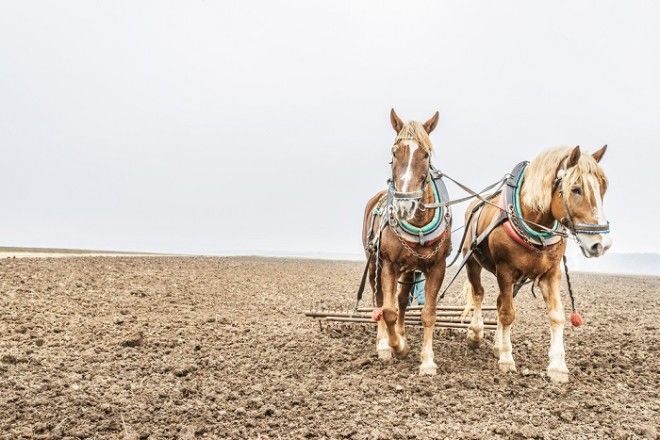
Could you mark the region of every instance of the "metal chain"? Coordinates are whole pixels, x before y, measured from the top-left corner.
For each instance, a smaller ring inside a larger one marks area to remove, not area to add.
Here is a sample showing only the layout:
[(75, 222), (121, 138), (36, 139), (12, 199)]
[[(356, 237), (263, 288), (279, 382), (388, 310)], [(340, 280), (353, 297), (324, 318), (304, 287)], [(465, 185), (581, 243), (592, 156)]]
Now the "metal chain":
[(401, 243), (411, 254), (417, 258), (425, 260), (429, 260), (435, 256), (439, 251), (442, 245), (450, 234), (447, 234), (448, 228), (443, 233), (443, 235), (435, 248), (431, 253), (427, 255), (423, 255), (411, 248), (407, 241), (402, 237), (396, 227), (389, 226), (390, 228)]

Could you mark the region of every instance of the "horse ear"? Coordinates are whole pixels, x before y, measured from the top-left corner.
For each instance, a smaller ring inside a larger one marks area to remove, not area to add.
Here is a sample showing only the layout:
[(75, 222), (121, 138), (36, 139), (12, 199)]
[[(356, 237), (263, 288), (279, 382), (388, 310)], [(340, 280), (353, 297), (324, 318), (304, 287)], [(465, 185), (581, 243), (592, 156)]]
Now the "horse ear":
[(602, 146), (602, 147), (592, 154), (592, 157), (597, 161), (595, 162), (600, 162), (607, 149), (607, 144), (606, 144)]
[(435, 128), (437, 125), (439, 117), (439, 112), (436, 111), (434, 115), (427, 121), (423, 124), (424, 128), (425, 128), (426, 132), (430, 134)]
[(573, 148), (569, 156), (567, 161), (566, 168), (570, 168), (576, 165), (577, 165), (579, 159), (581, 155), (580, 146), (575, 146), (577, 147)]
[(398, 133), (400, 132), (404, 125), (403, 121), (399, 118), (394, 109), (395, 108), (392, 108), (390, 114), (390, 118), (392, 126), (397, 134)]

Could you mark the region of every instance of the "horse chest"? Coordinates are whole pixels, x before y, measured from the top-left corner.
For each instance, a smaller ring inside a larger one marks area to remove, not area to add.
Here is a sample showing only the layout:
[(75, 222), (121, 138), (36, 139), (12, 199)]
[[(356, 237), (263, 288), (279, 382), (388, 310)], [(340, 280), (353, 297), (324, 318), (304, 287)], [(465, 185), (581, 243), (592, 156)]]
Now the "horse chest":
[(534, 278), (545, 273), (557, 265), (560, 261), (565, 249), (565, 243), (561, 242), (544, 249), (537, 249), (533, 250), (527, 249), (516, 243), (509, 240), (505, 240), (504, 233), (500, 231), (494, 231), (495, 239), (492, 246), (489, 246), (494, 266), (508, 266), (515, 271), (530, 278)]

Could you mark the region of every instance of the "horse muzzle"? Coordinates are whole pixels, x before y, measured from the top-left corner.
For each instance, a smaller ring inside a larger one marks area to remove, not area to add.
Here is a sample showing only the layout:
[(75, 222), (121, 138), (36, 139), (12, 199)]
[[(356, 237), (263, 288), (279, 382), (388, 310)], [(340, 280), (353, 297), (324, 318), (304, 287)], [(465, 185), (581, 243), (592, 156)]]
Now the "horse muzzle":
[(419, 206), (419, 200), (415, 199), (407, 198), (394, 198), (394, 205), (398, 218), (406, 221), (411, 219), (414, 215)]
[(611, 247), (612, 240), (609, 234), (596, 235), (590, 234), (583, 234), (577, 233), (580, 242), (580, 246), (583, 253), (587, 258), (600, 257)]

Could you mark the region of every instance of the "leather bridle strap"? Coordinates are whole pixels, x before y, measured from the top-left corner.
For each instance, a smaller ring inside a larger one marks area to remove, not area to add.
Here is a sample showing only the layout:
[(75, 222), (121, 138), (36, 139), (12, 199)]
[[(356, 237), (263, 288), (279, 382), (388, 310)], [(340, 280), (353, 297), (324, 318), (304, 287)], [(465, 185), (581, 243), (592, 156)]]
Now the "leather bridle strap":
[[(567, 202), (566, 197), (561, 187), (563, 176), (557, 177), (553, 183), (553, 187), (559, 190), (560, 196), (565, 209), (566, 217), (560, 222), (575, 235), (580, 234), (590, 234), (594, 235), (599, 234), (605, 234), (610, 232), (610, 228), (609, 221), (604, 224), (596, 223), (592, 224), (582, 223), (575, 223), (573, 216)], [(567, 169), (564, 163), (562, 169), (565, 175)], [(578, 239), (581, 246), (582, 242)]]
[(418, 191), (406, 192), (394, 191), (393, 195), (394, 199), (400, 200), (403, 199), (407, 199), (416, 200), (421, 199), (423, 195), (423, 191), (421, 190), (416, 190)]

